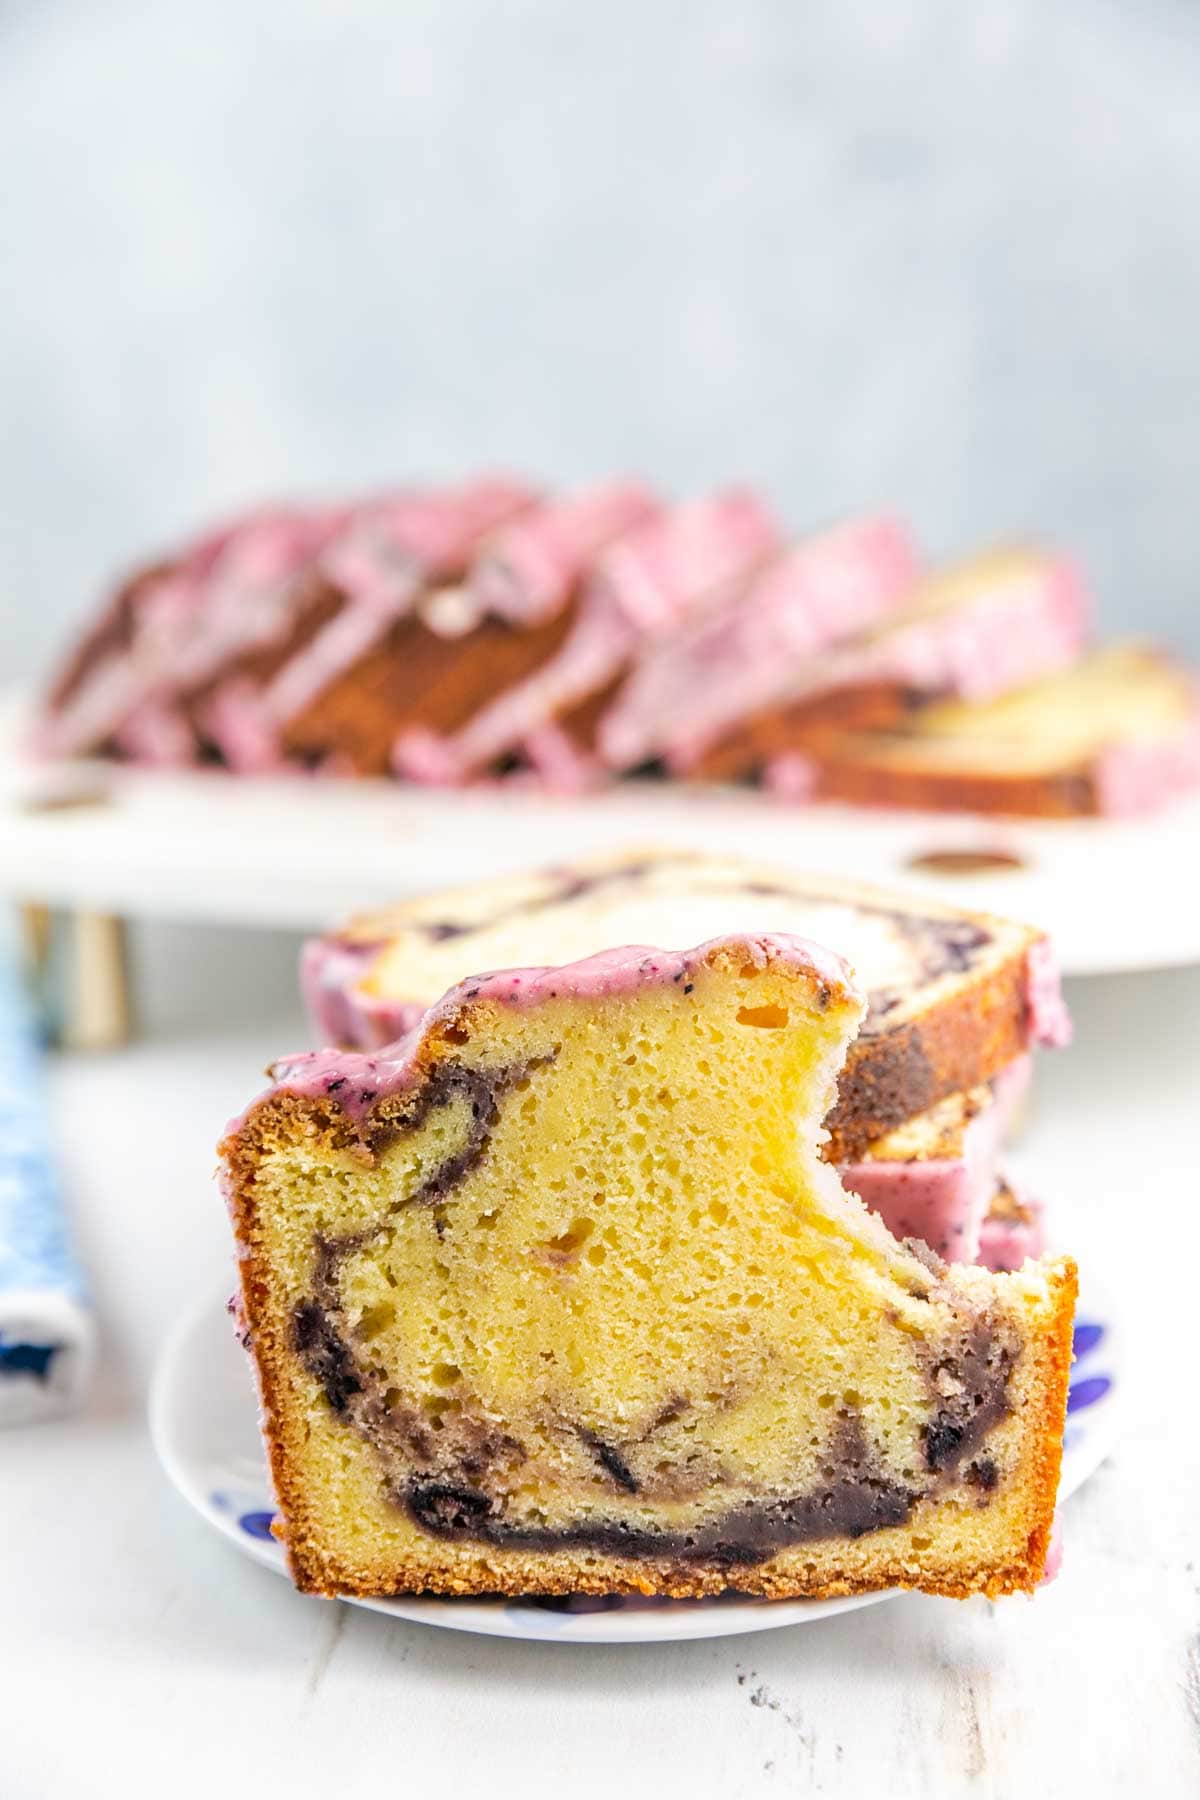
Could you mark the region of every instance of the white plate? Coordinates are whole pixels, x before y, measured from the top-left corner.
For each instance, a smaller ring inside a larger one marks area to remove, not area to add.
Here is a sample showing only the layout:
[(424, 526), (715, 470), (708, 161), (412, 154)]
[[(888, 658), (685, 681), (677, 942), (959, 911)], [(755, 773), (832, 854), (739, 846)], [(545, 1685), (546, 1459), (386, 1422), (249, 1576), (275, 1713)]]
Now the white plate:
[[(208, 1299), (178, 1325), (161, 1354), (151, 1394), (150, 1425), (157, 1454), (172, 1482), (197, 1511), (245, 1555), (286, 1577), (285, 1555), (269, 1531), (274, 1512), (256, 1420), (256, 1407), (246, 1362), (224, 1305)], [(697, 1601), (652, 1600), (623, 1597), (560, 1600), (450, 1599), (420, 1596), (350, 1602), (409, 1621), (503, 1637), (582, 1643), (659, 1641), (715, 1637), (807, 1623), (891, 1598), (890, 1591), (825, 1601), (768, 1601), (739, 1596)], [(1095, 1292), (1082, 1296), (1076, 1324), (1078, 1359), (1073, 1372), (1059, 1501), (1075, 1491), (1112, 1449), (1119, 1398), (1117, 1340), (1112, 1310)]]

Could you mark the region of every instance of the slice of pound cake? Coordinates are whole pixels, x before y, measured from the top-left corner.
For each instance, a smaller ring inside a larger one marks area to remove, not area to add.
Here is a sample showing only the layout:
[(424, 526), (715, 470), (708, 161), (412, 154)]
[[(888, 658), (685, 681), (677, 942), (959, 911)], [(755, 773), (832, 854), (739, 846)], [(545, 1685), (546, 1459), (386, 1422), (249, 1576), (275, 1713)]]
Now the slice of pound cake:
[(248, 1329), (286, 1543), (297, 1585), (321, 1593), (459, 1592), (834, 1595), (900, 1585), (956, 1596), (1034, 1588), (1044, 1569), (1059, 1470), (1075, 1284), (1073, 1264), (1051, 1260), (1006, 1276), (955, 1268), (893, 1239), (818, 1156), (821, 1126), (865, 1003), (839, 959), (797, 938), (735, 935), (682, 954), (626, 947), (566, 967), (512, 970), (455, 986), (387, 1057), (328, 1052), (287, 1062), (223, 1145)]
[(780, 653), (755, 703), (705, 742), (700, 735), (679, 736), (667, 756), (672, 769), (710, 779), (761, 777), (818, 730), (899, 727), (916, 707), (940, 697), (984, 701), (1069, 664), (1083, 648), (1090, 606), (1078, 573), (1066, 559), (1030, 549), (999, 550), (926, 578), (901, 607), (819, 655), (792, 661)]
[(1146, 645), (1126, 642), (1096, 650), (1069, 670), (985, 703), (947, 702), (917, 710), (901, 725), (884, 730), (818, 731), (798, 752), (767, 767), (768, 783), (785, 796), (830, 798), (873, 804), (943, 808), (1026, 816), (1128, 816), (1149, 812), (1200, 783), (1200, 679)]
[(470, 970), (528, 963), (534, 954), (564, 963), (618, 943), (698, 941), (747, 929), (796, 934), (830, 945), (850, 963), (869, 1000), (868, 1016), (853, 1046), (829, 1120), (830, 1157), (837, 1162), (861, 1156), (884, 1135), (952, 1094), (989, 1081), (1036, 1043), (1062, 1043), (1069, 1032), (1047, 941), (1033, 928), (899, 893), (733, 858), (628, 850), (550, 870), (518, 875), (416, 900), (367, 917), (305, 947), (301, 978), (322, 1039), (377, 1048), (415, 1025), (426, 1007)]

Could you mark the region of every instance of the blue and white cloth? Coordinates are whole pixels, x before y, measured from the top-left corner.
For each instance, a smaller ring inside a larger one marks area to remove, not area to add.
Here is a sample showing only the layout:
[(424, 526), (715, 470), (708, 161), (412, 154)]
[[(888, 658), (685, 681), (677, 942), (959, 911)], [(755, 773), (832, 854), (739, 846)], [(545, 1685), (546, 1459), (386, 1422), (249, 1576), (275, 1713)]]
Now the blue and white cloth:
[(86, 1390), (94, 1354), (94, 1323), (79, 1267), (72, 1253), (51, 1147), (41, 1056), (32, 1013), (4, 944), (0, 939), (0, 1425), (26, 1423), (60, 1414), (78, 1404)]

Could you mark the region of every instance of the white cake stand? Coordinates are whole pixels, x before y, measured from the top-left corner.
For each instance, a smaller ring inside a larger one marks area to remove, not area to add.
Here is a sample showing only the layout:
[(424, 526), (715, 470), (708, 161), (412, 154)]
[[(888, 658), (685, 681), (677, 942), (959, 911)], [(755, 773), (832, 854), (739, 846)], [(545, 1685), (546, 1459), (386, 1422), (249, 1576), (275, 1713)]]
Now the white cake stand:
[(240, 780), (217, 771), (152, 771), (97, 763), (34, 766), (20, 749), (20, 704), (14, 700), (0, 712), (0, 889), (23, 906), (35, 940), (53, 908), (74, 919), (102, 996), (92, 1010), (120, 1015), (119, 921), (135, 915), (310, 929), (415, 893), (628, 844), (724, 850), (919, 891), (941, 900), (1025, 919), (1050, 931), (1067, 975), (1087, 975), (1186, 965), (1200, 960), (1200, 796), (1191, 796), (1153, 817), (1125, 822), (1000, 821), (969, 815), (787, 805), (743, 790), (632, 782), (580, 798), (553, 798), (508, 786), (448, 791), (300, 776)]

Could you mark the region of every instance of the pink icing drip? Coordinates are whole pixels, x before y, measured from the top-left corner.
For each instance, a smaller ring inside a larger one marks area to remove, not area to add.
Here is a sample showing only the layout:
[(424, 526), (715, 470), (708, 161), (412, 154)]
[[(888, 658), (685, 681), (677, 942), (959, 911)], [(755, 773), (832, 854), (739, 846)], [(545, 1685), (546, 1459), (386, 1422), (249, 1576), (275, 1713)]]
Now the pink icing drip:
[(1020, 1269), (1027, 1259), (1040, 1257), (1045, 1249), (1044, 1207), (1041, 1202), (1022, 1193), (1017, 1196), (1020, 1203), (1031, 1215), (1028, 1221), (990, 1217), (984, 1219), (980, 1237), (979, 1262), (994, 1272), (1006, 1272)]
[(255, 542), (297, 516), (282, 509), (263, 509), (195, 539), (163, 572), (140, 580), (132, 600), (131, 643), (102, 657), (67, 703), (45, 718), (39, 736), (40, 747), (49, 755), (69, 755), (84, 751), (118, 733), (124, 720), (144, 701), (179, 688), (173, 677), (175, 662), (202, 612), (214, 575), (242, 542)]
[(392, 761), (396, 774), (416, 780), (433, 780), (450, 786), (465, 782), (479, 769), (528, 742), (563, 712), (602, 686), (633, 651), (636, 636), (626, 620), (611, 609), (605, 596), (587, 601), (574, 628), (560, 651), (539, 669), (475, 714), (456, 734), (441, 736), (425, 730), (402, 730), (394, 744)]
[(300, 984), (305, 1005), (324, 1044), (350, 1045), (363, 1050), (378, 1050), (396, 1042), (417, 1025), (427, 1009), (419, 1003), (391, 1001), (364, 993), (359, 984), (382, 945), (377, 942), (319, 938), (307, 941), (301, 953)]
[(763, 772), (763, 786), (771, 796), (786, 803), (807, 804), (816, 797), (819, 787), (819, 768), (811, 757), (798, 750), (792, 750), (773, 759)]
[(1050, 941), (1044, 938), (1036, 941), (1029, 949), (1026, 966), (1027, 1035), (1031, 1043), (1057, 1048), (1068, 1046), (1072, 1036), (1071, 1020), (1061, 990), (1061, 979), (1056, 953)]
[(144, 764), (155, 767), (181, 767), (193, 764), (196, 759), (196, 739), (188, 719), (180, 710), (165, 701), (146, 701), (135, 707), (115, 733), (116, 741), (124, 753)]
[(700, 597), (741, 574), (781, 548), (782, 537), (775, 521), (752, 493), (732, 488), (703, 500), (676, 507), (618, 541), (598, 562), (591, 583), (640, 636), (650, 636), (678, 625)]
[(251, 680), (235, 677), (219, 684), (202, 708), (202, 723), (207, 733), (220, 748), (222, 755), (230, 768), (241, 774), (278, 773), (288, 766), (280, 747), (277, 733), (269, 720), (259, 687)]
[(542, 790), (561, 795), (576, 795), (594, 791), (606, 782), (606, 772), (598, 760), (580, 749), (568, 734), (553, 724), (546, 724), (528, 734), (521, 747)]
[(1045, 1585), (1055, 1580), (1061, 1572), (1064, 1556), (1064, 1536), (1060, 1513), (1056, 1512), (1053, 1520), (1045, 1567), (1040, 1585)]
[(612, 540), (660, 515), (660, 504), (646, 488), (632, 481), (603, 483), (566, 499), (548, 502), (505, 525), (483, 544), (467, 582), (481, 609), (526, 627), (549, 620), (564, 607), (592, 559)]
[(185, 637), (171, 647), (170, 666), (162, 672), (166, 690), (178, 691), (210, 680), (229, 659), (252, 649), (278, 641), (290, 629), (297, 602), (296, 576), (308, 566), (346, 521), (346, 507), (271, 514), (233, 537), (211, 567)]
[(463, 572), (475, 545), (509, 518), (536, 503), (535, 491), (512, 480), (485, 479), (456, 489), (420, 494), (404, 493), (360, 506), (315, 564), (321, 576), (342, 592), (346, 603), (336, 616), (285, 663), (264, 693), (264, 719), (276, 730), (308, 705), (384, 636), (392, 624), (407, 613), (422, 590), (454, 580)]
[[(782, 933), (715, 939), (683, 954), (644, 946), (620, 946), (568, 965), (509, 969), (482, 974), (457, 984), (427, 1011), (407, 1036), (375, 1055), (327, 1049), (282, 1059), (272, 1067), (273, 1091), (284, 1091), (308, 1098), (331, 1098), (357, 1122), (382, 1098), (403, 1092), (417, 1080), (415, 1057), (421, 1038), (440, 1022), (451, 1020), (465, 1003), (483, 1000), (497, 1005), (525, 1008), (563, 997), (588, 1001), (631, 994), (644, 985), (678, 985), (715, 950), (732, 946), (758, 969), (775, 962), (801, 969), (865, 1005), (846, 963), (839, 956), (805, 939)], [(228, 1126), (231, 1133), (241, 1128), (245, 1114)]]
[(642, 642), (675, 625), (710, 589), (747, 571), (779, 546), (778, 528), (757, 502), (739, 490), (672, 509), (619, 539), (598, 560), (581, 599), (579, 617), (560, 651), (529, 677), (483, 708), (457, 733), (443, 738), (441, 759), (432, 754), (427, 735), (399, 734), (393, 760), (397, 773), (421, 780), (434, 768), (440, 781), (463, 781), (480, 768), (519, 747), (530, 735), (603, 687), (620, 672)]
[[(788, 698), (798, 702), (835, 689), (877, 681), (892, 682), (932, 695), (984, 702), (1023, 683), (1065, 668), (1080, 653), (1087, 627), (1088, 599), (1072, 564), (1046, 558), (1038, 566), (981, 585), (978, 592), (944, 614), (902, 623), (876, 641), (832, 651), (802, 684), (792, 681)], [(786, 760), (798, 753), (789, 751), (767, 767), (765, 785), (790, 798), (810, 798), (813, 790), (797, 794)]]
[(1080, 653), (1086, 633), (1089, 613), (1088, 595), (1072, 563), (1047, 557), (1040, 564), (982, 584), (974, 596), (940, 616), (915, 620), (864, 651), (838, 678), (894, 680), (928, 693), (984, 702), (1028, 681), (1066, 667)]
[(319, 560), (319, 572), (350, 599), (391, 615), (398, 604), (402, 606), (415, 585), (436, 585), (459, 576), (477, 543), (512, 517), (536, 504), (537, 494), (525, 484), (504, 478), (486, 478), (452, 489), (396, 493), (359, 506)]
[(662, 754), (678, 767), (687, 767), (734, 722), (773, 701), (792, 678), (798, 665), (828, 644), (868, 627), (903, 601), (917, 577), (917, 554), (909, 533), (897, 520), (882, 518), (851, 522), (792, 548), (723, 595), (661, 644), (648, 648), (602, 724), (598, 743), (605, 760), (614, 768), (628, 767)]
[(1106, 748), (1097, 761), (1095, 775), (1099, 812), (1113, 817), (1129, 817), (1155, 810), (1176, 796), (1200, 784), (1200, 692), (1196, 693), (1196, 711), (1187, 719), (1176, 734), (1148, 740), (1132, 740)]
[(1019, 1058), (992, 1083), (993, 1099), (966, 1127), (961, 1157), (906, 1162), (869, 1159), (840, 1168), (841, 1180), (876, 1212), (896, 1238), (919, 1237), (947, 1261), (970, 1263), (980, 1258), (981, 1234), (989, 1202), (994, 1192), (998, 1152), (1031, 1079), (1031, 1058)]

